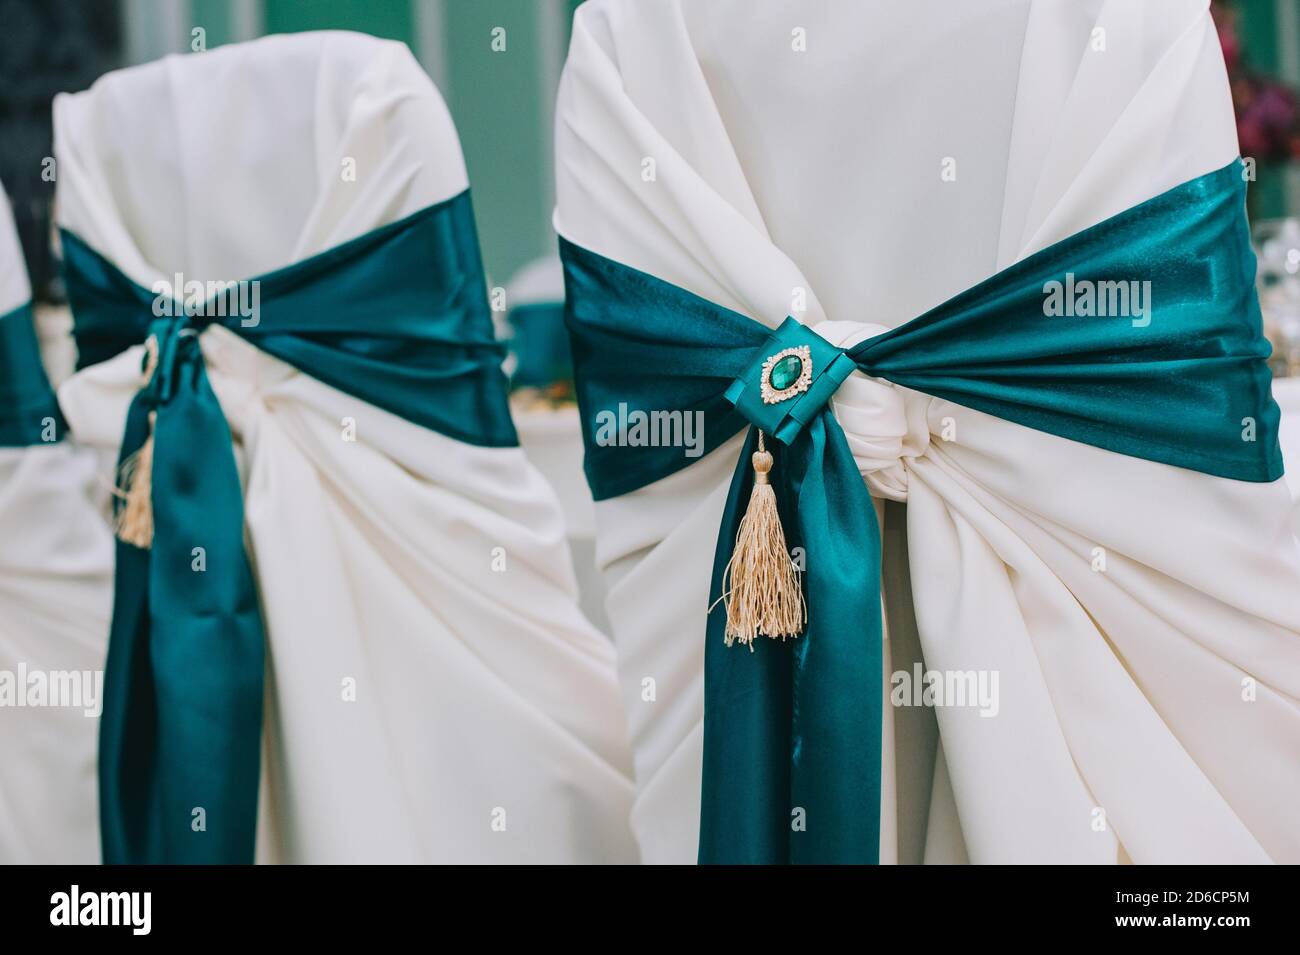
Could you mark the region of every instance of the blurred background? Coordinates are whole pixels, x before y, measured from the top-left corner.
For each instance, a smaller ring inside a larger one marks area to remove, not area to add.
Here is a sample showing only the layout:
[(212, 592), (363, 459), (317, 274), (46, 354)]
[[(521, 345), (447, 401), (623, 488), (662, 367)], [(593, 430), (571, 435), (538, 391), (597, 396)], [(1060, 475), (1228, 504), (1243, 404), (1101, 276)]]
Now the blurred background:
[[(445, 96), (459, 130), (469, 170), (485, 260), (493, 284), (503, 284), (529, 261), (556, 249), (548, 218), (553, 199), (551, 129), (554, 95), (567, 45), (571, 15), (580, 0), (0, 0), (0, 179), (10, 195), (37, 295), (44, 296), (53, 275), (47, 243), (53, 182), (42, 181), (42, 158), (51, 154), (50, 102), (56, 92), (81, 90), (106, 71), (194, 49), (196, 28), (206, 49), (267, 34), (322, 29), (350, 29), (406, 42)], [(491, 30), (504, 27), (506, 50), (496, 53), (490, 48)]]
[[(1300, 0), (1213, 0), (1211, 8), (1217, 25), (1231, 84), (1241, 153), (1258, 161), (1257, 178), (1248, 191), (1248, 205), (1259, 262), (1258, 278), (1265, 329), (1273, 345), (1272, 366), (1277, 377), (1300, 377), (1300, 97)], [(1289, 380), (1286, 395), (1275, 395), (1284, 408), (1295, 408), (1300, 392)]]

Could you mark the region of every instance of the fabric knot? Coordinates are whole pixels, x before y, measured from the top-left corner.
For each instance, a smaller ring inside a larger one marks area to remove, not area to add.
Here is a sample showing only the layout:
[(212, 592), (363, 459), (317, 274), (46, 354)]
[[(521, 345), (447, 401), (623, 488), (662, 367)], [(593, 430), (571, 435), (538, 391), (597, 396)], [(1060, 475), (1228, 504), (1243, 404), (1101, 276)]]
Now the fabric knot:
[[(859, 470), (874, 496), (900, 501), (907, 500), (908, 480), (907, 461), (925, 453), (929, 445), (929, 428), (926, 416), (928, 397), (855, 369), (834, 394), (832, 406), (836, 419), (844, 433)], [(890, 330), (883, 325), (838, 321), (824, 321), (815, 326), (813, 331), (833, 345), (845, 349)]]
[(187, 363), (202, 359), (197, 339), (202, 329), (210, 322), (199, 316), (180, 315), (175, 317), (157, 318), (150, 323), (142, 363), (142, 390), (152, 408), (167, 403), (174, 392), (179, 369)]
[(861, 473), (874, 496), (905, 502), (908, 488), (907, 460), (924, 454), (930, 443), (926, 413), (927, 397), (861, 372), (845, 350), (889, 330), (886, 326), (869, 323), (826, 321), (809, 328), (789, 317), (756, 352), (751, 364), (730, 386), (725, 395), (749, 422), (787, 446), (829, 402)]
[(806, 425), (820, 413), (840, 385), (855, 369), (855, 364), (843, 351), (793, 318), (787, 318), (758, 349), (750, 365), (727, 389), (725, 396), (747, 420), (777, 441), (789, 445)]

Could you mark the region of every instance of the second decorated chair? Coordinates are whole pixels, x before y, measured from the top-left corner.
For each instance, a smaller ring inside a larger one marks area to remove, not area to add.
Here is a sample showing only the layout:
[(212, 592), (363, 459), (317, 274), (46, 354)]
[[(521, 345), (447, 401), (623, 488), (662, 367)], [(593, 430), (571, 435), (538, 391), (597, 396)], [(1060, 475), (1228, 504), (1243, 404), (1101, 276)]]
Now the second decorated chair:
[[(1299, 549), (1292, 531), (1260, 323), (1228, 84), (1206, 0), (1070, 3), (754, 4), (593, 0), (578, 9), (557, 107), (557, 210), (575, 366), (613, 632), (627, 686), (657, 681), (655, 707), (627, 696), (639, 791), (633, 824), (647, 861), (1296, 862), (1300, 844), (1286, 808), (1300, 797)], [(630, 414), (700, 415), (707, 453), (697, 459), (648, 437)], [(1074, 307), (1074, 279), (1121, 302), (1119, 308)], [(1051, 286), (1072, 288), (1069, 309), (1052, 305)], [(764, 428), (771, 456), (751, 455)]]
[(66, 415), (83, 440), (120, 450), (115, 518), (120, 542), (100, 750), (101, 813), (106, 862), (629, 861), (629, 768), (609, 646), (580, 615), (557, 502), (517, 447), (493, 336), (459, 142), (442, 99), (404, 46), (354, 34), (321, 33), (275, 37), (121, 71), (55, 103), (59, 211), (80, 368), (59, 390)]

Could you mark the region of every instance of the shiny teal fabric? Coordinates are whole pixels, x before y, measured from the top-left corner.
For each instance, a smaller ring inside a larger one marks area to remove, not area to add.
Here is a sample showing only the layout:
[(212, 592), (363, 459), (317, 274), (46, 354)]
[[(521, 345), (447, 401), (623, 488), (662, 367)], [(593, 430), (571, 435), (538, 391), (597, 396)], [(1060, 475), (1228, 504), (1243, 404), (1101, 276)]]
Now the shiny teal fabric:
[(42, 362), (34, 327), (32, 303), (26, 303), (0, 316), (0, 447), (25, 447), (59, 440), (65, 435), (66, 427)]
[(566, 382), (572, 379), (572, 362), (568, 337), (564, 323), (562, 301), (528, 303), (511, 309), (509, 318), (513, 333), (510, 347), (517, 360), (511, 379), (511, 388), (543, 388), (558, 382)]
[[(108, 863), (252, 862), (254, 848), (263, 693), (264, 637), (255, 583), (244, 547), (243, 498), (227, 423), (207, 378), (197, 336), (208, 323), (221, 325), (313, 377), (408, 420), (468, 443), (498, 448), (517, 444), (500, 367), (504, 350), (495, 342), (468, 192), (298, 263), (251, 280), (261, 283), (257, 324), (244, 328), (233, 290), (222, 314), (213, 300), (197, 315), (154, 317), (154, 293), (137, 285), (73, 234), (63, 234), (65, 273), (81, 367), (105, 360), (153, 335), (159, 343), (158, 370), (130, 406), (122, 448), (123, 459), (147, 439), (149, 412), (156, 412), (152, 499), (155, 528), (151, 550), (118, 542), (115, 601), (103, 697), (99, 767), (103, 857)], [(195, 548), (202, 547), (207, 569), (197, 570)]]
[[(845, 351), (821, 342), (811, 391), (782, 405), (764, 406), (756, 398), (764, 358), (813, 336), (788, 320), (777, 330), (561, 239), (577, 391), (583, 419), (587, 477), (597, 500), (628, 493), (691, 464), (680, 447), (633, 446), (597, 440), (597, 415), (617, 408), (704, 413), (704, 451), (712, 451), (749, 423), (771, 430), (774, 484), (789, 546), (805, 548), (808, 624), (802, 636), (784, 642), (760, 640), (753, 654), (724, 646), (722, 611), (709, 613), (705, 657), (704, 769), (699, 857), (702, 862), (875, 862), (878, 856), (881, 725), (881, 627), (879, 595), (879, 530), (871, 502), (828, 401), (848, 356), (856, 370), (1048, 433), (1145, 459), (1243, 481), (1270, 482), (1282, 474), (1277, 407), (1272, 400), (1244, 204), (1242, 165), (1235, 161), (1044, 249), (907, 323)], [(1151, 281), (1149, 315), (1046, 315), (1047, 285), (1069, 274), (1078, 282)], [(756, 441), (753, 429), (738, 463), (718, 537), (710, 599), (713, 606), (753, 481), (748, 459)]]
[[(724, 395), (747, 421), (784, 444), (790, 444), (802, 430), (820, 416), (825, 405), (845, 379), (856, 370), (856, 365), (842, 350), (832, 345), (794, 319), (788, 317), (770, 337), (751, 363), (730, 385)], [(787, 400), (769, 404), (763, 401), (761, 393), (762, 368), (767, 356), (797, 347), (806, 347), (814, 370), (811, 382), (807, 390)]]

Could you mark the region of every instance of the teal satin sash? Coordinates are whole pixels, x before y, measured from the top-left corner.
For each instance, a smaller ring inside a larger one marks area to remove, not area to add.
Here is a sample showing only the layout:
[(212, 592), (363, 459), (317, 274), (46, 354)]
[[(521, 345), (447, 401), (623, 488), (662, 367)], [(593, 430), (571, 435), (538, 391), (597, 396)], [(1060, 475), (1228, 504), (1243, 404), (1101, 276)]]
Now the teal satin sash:
[(159, 346), (156, 371), (129, 408), (122, 448), (124, 459), (145, 442), (154, 411), (153, 544), (147, 551), (119, 541), (113, 617), (105, 679), (99, 762), (102, 836), (106, 863), (249, 862), (253, 860), (263, 699), (264, 637), (255, 584), (244, 546), (243, 498), (228, 426), (207, 378), (197, 334), (215, 323), (329, 385), (432, 430), (474, 445), (497, 447), (517, 445), (500, 367), (504, 352), (494, 338), (469, 196), (465, 193), (258, 279), (260, 306), (255, 316), (242, 314), (237, 286), (206, 302), (199, 315), (155, 316), (156, 294), (137, 285), (74, 235), (64, 232), (65, 271), (81, 367), (105, 360), (151, 336)]
[(30, 301), (0, 316), (0, 447), (23, 447), (59, 441), (65, 435), (66, 426), (42, 362), (34, 326), (33, 308)]
[[(1273, 403), (1244, 206), (1242, 167), (1236, 160), (1034, 254), (906, 324), (842, 351), (788, 317), (777, 330), (561, 239), (578, 398), (582, 414), (588, 479), (597, 500), (628, 493), (692, 464), (681, 447), (633, 446), (598, 438), (598, 416), (638, 411), (702, 412), (706, 453), (751, 423), (772, 437), (774, 485), (789, 547), (804, 547), (808, 622), (803, 635), (788, 641), (758, 640), (754, 653), (724, 644), (722, 609), (709, 613), (707, 626), (703, 784), (699, 857), (701, 862), (874, 862), (878, 860), (882, 686), (879, 533), (873, 505), (828, 401), (841, 380), (854, 370), (1048, 433), (1140, 458), (1243, 481), (1270, 482), (1282, 474), (1277, 405)], [(1150, 281), (1150, 309), (1145, 315), (1046, 314), (1051, 283), (1060, 281), (1074, 292), (1104, 282)], [(812, 350), (813, 380), (806, 394), (767, 405), (758, 398), (762, 362), (779, 350), (806, 345)], [(751, 488), (752, 428), (737, 465), (718, 537), (709, 602), (714, 604)]]

